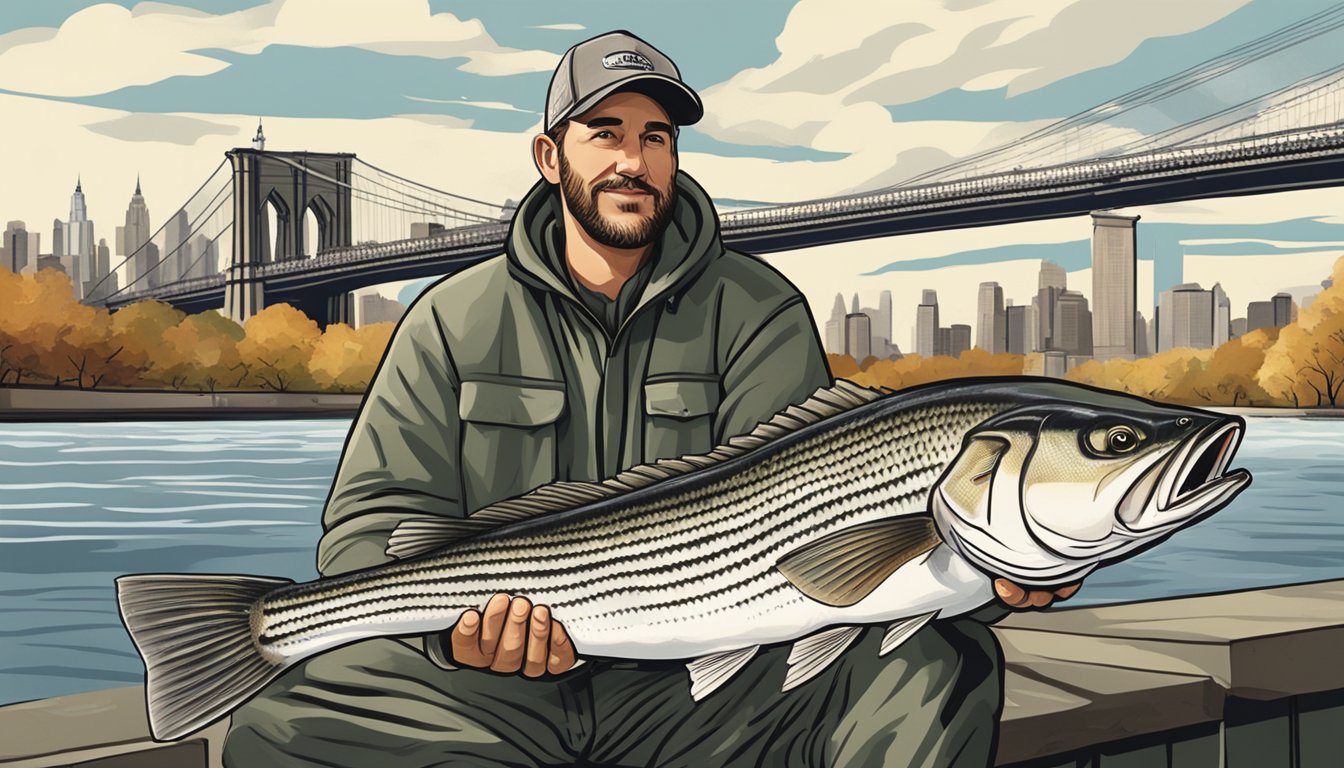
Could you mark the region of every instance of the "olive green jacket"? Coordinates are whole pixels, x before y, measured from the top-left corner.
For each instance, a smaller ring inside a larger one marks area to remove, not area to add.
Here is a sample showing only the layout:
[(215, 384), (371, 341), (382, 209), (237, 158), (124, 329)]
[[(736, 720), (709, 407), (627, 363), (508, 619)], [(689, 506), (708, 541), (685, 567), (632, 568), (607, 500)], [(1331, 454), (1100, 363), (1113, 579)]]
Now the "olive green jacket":
[(427, 515), (463, 516), (491, 503), (557, 480), (600, 480), (638, 463), (709, 450), (831, 382), (812, 317), (799, 290), (761, 260), (723, 248), (712, 203), (691, 177), (680, 174), (674, 219), (656, 245), (654, 266), (643, 294), (613, 338), (547, 263), (543, 249), (563, 222), (555, 187), (540, 182), (519, 205), (504, 254), (438, 282), (424, 292), (399, 324), (350, 432), (326, 508), (318, 558), (319, 570), (327, 576), (387, 562), (384, 546), (393, 528), (404, 518)]

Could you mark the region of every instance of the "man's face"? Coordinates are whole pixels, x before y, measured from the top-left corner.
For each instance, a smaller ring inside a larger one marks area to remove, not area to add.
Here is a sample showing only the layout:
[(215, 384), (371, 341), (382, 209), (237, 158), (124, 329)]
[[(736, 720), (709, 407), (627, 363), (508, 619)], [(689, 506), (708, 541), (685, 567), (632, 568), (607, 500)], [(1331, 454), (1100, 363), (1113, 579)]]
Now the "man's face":
[(647, 246), (665, 230), (675, 205), (677, 160), (674, 132), (666, 112), (656, 101), (640, 93), (615, 93), (584, 114), (571, 120), (559, 146), (559, 181), (567, 209), (585, 231), (598, 242), (611, 247), (627, 249)]

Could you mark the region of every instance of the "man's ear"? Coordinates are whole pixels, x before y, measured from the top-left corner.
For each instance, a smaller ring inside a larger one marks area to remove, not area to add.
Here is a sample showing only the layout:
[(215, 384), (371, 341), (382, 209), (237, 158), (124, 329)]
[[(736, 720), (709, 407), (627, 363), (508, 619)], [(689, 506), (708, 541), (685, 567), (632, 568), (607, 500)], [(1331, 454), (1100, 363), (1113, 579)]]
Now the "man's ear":
[(559, 149), (551, 137), (543, 133), (534, 137), (534, 162), (541, 176), (548, 182), (552, 184), (559, 184), (560, 177)]

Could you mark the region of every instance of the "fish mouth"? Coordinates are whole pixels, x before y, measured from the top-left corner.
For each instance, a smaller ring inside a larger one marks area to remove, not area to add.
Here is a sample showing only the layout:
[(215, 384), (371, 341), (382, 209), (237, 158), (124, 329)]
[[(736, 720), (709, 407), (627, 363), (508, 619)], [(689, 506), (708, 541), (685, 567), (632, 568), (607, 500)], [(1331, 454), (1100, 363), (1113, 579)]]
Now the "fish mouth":
[[(1124, 506), (1130, 514), (1121, 514), (1121, 522), (1133, 532), (1148, 532), (1181, 524), (1219, 509), (1249, 483), (1251, 474), (1241, 469), (1229, 471), (1229, 466), (1243, 436), (1243, 425), (1238, 421), (1227, 421), (1212, 425), (1186, 441), (1165, 460), (1157, 463), (1135, 488), (1149, 491), (1148, 504), (1133, 504), (1139, 499), (1126, 499)], [(1151, 511), (1132, 515), (1146, 506)]]

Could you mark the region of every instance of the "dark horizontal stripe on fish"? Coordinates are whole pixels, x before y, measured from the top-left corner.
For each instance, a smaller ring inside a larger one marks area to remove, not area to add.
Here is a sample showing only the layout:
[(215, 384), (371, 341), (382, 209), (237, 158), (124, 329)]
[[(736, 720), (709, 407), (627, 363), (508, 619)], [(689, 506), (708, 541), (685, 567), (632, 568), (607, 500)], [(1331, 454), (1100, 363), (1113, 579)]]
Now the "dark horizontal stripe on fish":
[[(609, 516), (590, 522), (586, 521), (577, 527), (598, 531), (594, 536), (572, 539), (567, 537), (575, 528), (566, 528), (547, 533), (563, 548), (573, 549), (591, 541), (611, 543), (613, 528), (624, 537), (707, 514), (709, 510), (692, 502), (721, 497), (722, 492), (716, 484), (656, 500), (654, 504), (632, 508), (630, 517)], [(829, 441), (820, 439), (797, 445), (788, 455), (790, 459), (773, 473), (781, 475), (800, 465), (806, 465), (813, 473), (821, 475), (813, 452), (833, 459), (820, 469), (843, 462), (867, 451), (866, 442), (885, 443), (897, 438), (905, 439), (936, 431), (938, 424), (921, 425), (908, 435), (892, 434), (895, 430), (877, 429), (870, 423), (860, 426), (869, 428), (870, 440), (851, 440), (839, 450), (825, 450), (825, 445), (814, 446), (814, 442), (824, 443)], [(294, 609), (328, 600), (334, 597), (362, 592), (367, 586), (355, 574), (348, 577), (338, 577), (338, 581), (348, 579), (347, 586), (320, 581), (296, 586), (284, 594), (285, 607)], [(507, 541), (468, 542), (458, 554), (458, 562), (496, 553), (501, 550), (517, 549), (527, 543), (527, 538)], [(432, 560), (409, 562), (405, 568), (395, 568), (396, 576), (408, 576), (414, 579), (425, 573), (441, 570), (443, 565)], [(731, 513), (715, 518), (717, 522), (755, 513), (768, 502), (764, 501), (743, 506)], [(512, 558), (517, 562), (553, 562), (558, 558), (554, 553)], [(658, 514), (668, 506), (682, 506), (686, 511), (677, 515)], [(595, 551), (610, 551), (611, 545)]]
[[(446, 597), (454, 595), (448, 590), (427, 588), (482, 581), (480, 574), (464, 574), (456, 576), (442, 576), (413, 582), (416, 592), (404, 592), (393, 597), (383, 596), (347, 600), (337, 607), (326, 606), (325, 610), (276, 621), (268, 629), (269, 642), (279, 642), (322, 626), (349, 624), (368, 617), (405, 611), (405, 607), (347, 615), (351, 609), (403, 599), (402, 595), (436, 595)], [(783, 540), (748, 556), (739, 558), (711, 571), (698, 573), (676, 580), (671, 584), (684, 584), (708, 581), (758, 559), (787, 545), (790, 540), (803, 539), (822, 530), (890, 504), (890, 499), (880, 499), (868, 504), (856, 507), (841, 518), (831, 518), (813, 523)], [(701, 565), (722, 557), (726, 552), (717, 550), (707, 554), (659, 567), (644, 567), (607, 574), (597, 578), (581, 580), (560, 588), (564, 590), (579, 590), (603, 581), (647, 574), (672, 573)], [(511, 576), (536, 578), (569, 575), (591, 571), (594, 565), (590, 563), (538, 571), (498, 572), (490, 574), (491, 580), (497, 580), (505, 588)], [(573, 605), (630, 590), (628, 585), (590, 594), (581, 599), (551, 601), (551, 606)], [(776, 524), (759, 533), (758, 540), (762, 540), (806, 516), (802, 514), (776, 520)], [(898, 484), (905, 479), (904, 475), (878, 486), (842, 496), (841, 501), (862, 493), (876, 492)], [(370, 585), (365, 593), (406, 587), (396, 584), (381, 584), (376, 586)], [(319, 622), (309, 621), (313, 616), (341, 612), (341, 617)], [(649, 557), (684, 548), (677, 545), (649, 551)], [(696, 599), (712, 598), (727, 590), (719, 589), (699, 595)], [(681, 600), (668, 603), (649, 604), (646, 609), (683, 604)], [(923, 493), (923, 489), (898, 496), (897, 500)], [(770, 571), (767, 567), (748, 579), (762, 577)], [(286, 613), (295, 609), (277, 607), (276, 613)], [(750, 528), (749, 524), (736, 529), (740, 531)], [(806, 498), (801, 496), (796, 504), (801, 504)], [(297, 623), (301, 626), (285, 629)]]

